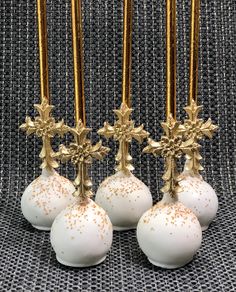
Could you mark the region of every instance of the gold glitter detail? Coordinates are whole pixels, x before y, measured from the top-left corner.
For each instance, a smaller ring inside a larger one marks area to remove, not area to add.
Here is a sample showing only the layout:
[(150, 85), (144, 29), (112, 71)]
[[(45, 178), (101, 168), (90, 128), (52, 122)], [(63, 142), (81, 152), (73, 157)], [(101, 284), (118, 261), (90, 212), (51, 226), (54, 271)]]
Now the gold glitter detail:
[[(111, 204), (111, 199), (113, 196), (117, 196), (121, 197), (126, 198), (131, 194), (136, 194), (136, 192), (141, 191), (142, 191), (145, 186), (143, 183), (132, 174), (128, 174), (120, 172), (105, 179), (101, 184), (99, 188), (101, 191), (101, 189), (105, 189), (107, 190), (107, 194), (106, 198)], [(138, 200), (141, 196), (137, 196), (134, 200)]]
[(166, 219), (165, 226), (172, 225), (177, 226), (177, 222), (178, 224), (180, 219), (181, 221), (181, 226), (183, 226), (187, 224), (191, 221), (191, 222), (195, 222), (197, 223), (198, 221), (196, 217), (191, 210), (187, 208), (182, 204), (177, 202), (171, 203), (167, 203), (159, 202), (151, 208), (149, 212), (143, 217), (143, 222), (144, 224), (148, 224), (150, 222), (151, 218), (155, 218), (159, 216), (160, 215), (167, 215)]
[[(201, 176), (196, 177), (196, 176), (187, 175), (183, 175), (183, 179), (181, 182), (181, 186), (183, 190), (184, 191), (189, 192), (189, 190), (193, 191), (199, 195), (197, 200), (203, 204), (205, 203), (204, 207), (207, 208), (208, 208), (210, 203), (211, 203), (211, 199), (210, 199), (207, 197), (205, 197), (206, 193), (206, 191), (204, 188), (204, 192), (201, 186), (202, 183), (204, 183), (204, 181)], [(200, 213), (199, 208), (198, 210), (197, 206), (195, 206), (193, 207), (196, 212)]]
[(116, 171), (123, 171), (128, 173), (134, 169), (131, 163), (133, 159), (129, 153), (129, 145), (133, 139), (137, 140), (140, 143), (142, 143), (144, 139), (148, 137), (149, 133), (144, 130), (143, 124), (135, 128), (134, 121), (130, 120), (130, 116), (133, 110), (127, 106), (126, 103), (122, 103), (119, 110), (114, 110), (115, 114), (117, 115), (118, 119), (114, 124), (114, 126), (112, 126), (107, 122), (104, 123), (104, 127), (99, 130), (98, 134), (102, 135), (108, 139), (109, 138), (113, 137), (115, 141), (119, 141), (119, 148), (118, 152), (116, 156), (117, 165), (116, 167)]
[(42, 180), (40, 176), (35, 180), (33, 181), (31, 185), (32, 189), (32, 194), (29, 200), (34, 202), (40, 209), (42, 209), (45, 215), (49, 215), (50, 213), (56, 209), (57, 208), (53, 207), (52, 200), (55, 196), (57, 193), (57, 199), (59, 199), (63, 197), (67, 197), (72, 195), (71, 194), (67, 188), (65, 187), (66, 183), (68, 185), (69, 181), (55, 172), (54, 174), (49, 176), (45, 179)]
[(90, 200), (84, 203), (73, 205), (67, 208), (64, 216), (66, 219), (67, 229), (73, 230), (77, 230), (81, 235), (86, 228), (85, 223), (86, 222), (90, 222), (92, 217), (94, 217), (92, 223), (98, 226), (100, 237), (102, 240), (104, 237), (110, 229), (109, 226), (111, 225), (107, 216), (106, 212), (95, 203), (91, 200)]

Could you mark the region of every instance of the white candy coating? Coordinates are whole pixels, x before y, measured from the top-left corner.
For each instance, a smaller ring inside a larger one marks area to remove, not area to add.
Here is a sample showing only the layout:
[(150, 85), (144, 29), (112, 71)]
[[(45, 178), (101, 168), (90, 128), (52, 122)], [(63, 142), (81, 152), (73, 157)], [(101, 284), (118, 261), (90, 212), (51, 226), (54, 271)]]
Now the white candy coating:
[(115, 174), (109, 177), (102, 182), (97, 191), (95, 200), (97, 204), (101, 206), (107, 213), (113, 225), (113, 229), (118, 231), (122, 230), (126, 230), (136, 228), (138, 222), (143, 213), (149, 209), (152, 205), (152, 197), (150, 192), (147, 186), (141, 181), (135, 177), (132, 173), (128, 174), (120, 171)]
[(87, 203), (80, 203), (78, 202), (70, 206), (61, 212), (56, 218), (52, 226), (51, 233), (51, 243), (56, 254), (57, 260), (64, 265), (75, 267), (86, 267), (96, 265), (104, 261), (112, 243), (112, 238), (113, 234), (112, 225), (109, 218), (104, 210), (93, 201), (89, 199)]
[(67, 179), (61, 176), (55, 171), (48, 171), (44, 169), (42, 172), (42, 174), (29, 185), (24, 192), (21, 199), (21, 206), (22, 212), (25, 218), (36, 228), (40, 230), (50, 230), (52, 224), (56, 216), (65, 208), (70, 204), (74, 202), (75, 200), (72, 194), (75, 190), (73, 184)]
[(203, 180), (201, 176), (194, 176), (187, 173), (183, 173), (183, 178), (180, 182), (180, 186), (182, 187), (183, 191), (178, 194), (178, 200), (193, 211), (197, 217), (202, 227), (203, 231), (207, 229), (209, 225), (215, 217), (218, 209), (218, 199), (216, 194), (214, 190), (208, 183)]
[(201, 227), (196, 217), (192, 211), (179, 202), (170, 203), (163, 200), (142, 215), (137, 227), (137, 237), (140, 247), (153, 265), (164, 268), (171, 269), (177, 268), (185, 265), (191, 261), (201, 245), (202, 235)]

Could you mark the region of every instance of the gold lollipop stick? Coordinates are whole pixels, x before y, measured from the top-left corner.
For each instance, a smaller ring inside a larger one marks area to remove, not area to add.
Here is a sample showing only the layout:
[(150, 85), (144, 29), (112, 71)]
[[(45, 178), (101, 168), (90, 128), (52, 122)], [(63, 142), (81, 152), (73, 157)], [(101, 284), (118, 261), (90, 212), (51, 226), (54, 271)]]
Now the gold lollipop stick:
[(129, 107), (131, 107), (131, 73), (132, 67), (131, 69), (132, 57), (132, 26), (133, 0), (124, 0), (123, 5), (123, 60), (122, 81), (122, 103), (126, 104)]
[[(190, 45), (190, 49), (189, 86), (189, 91), (188, 106), (184, 108), (188, 115), (188, 119), (186, 120), (182, 129), (186, 139), (193, 138), (195, 142), (199, 141), (205, 137), (212, 138), (214, 133), (218, 128), (217, 126), (213, 124), (210, 117), (206, 122), (198, 118), (198, 116), (203, 107), (197, 105), (198, 85), (198, 62), (199, 32), (200, 22), (199, 18), (200, 12), (200, 0), (192, 0), (191, 5), (191, 24)], [(202, 159), (200, 152), (200, 148), (193, 150), (192, 155), (186, 155), (187, 161), (185, 166), (185, 170), (192, 171), (194, 175), (199, 175), (199, 171), (204, 170), (200, 163)]]
[(166, 107), (167, 121), (161, 124), (165, 134), (158, 143), (149, 138), (148, 143), (149, 144), (143, 151), (146, 153), (153, 153), (155, 156), (160, 155), (165, 159), (165, 172), (162, 178), (165, 182), (164, 187), (160, 190), (164, 193), (168, 193), (172, 197), (176, 197), (176, 195), (181, 189), (179, 185), (179, 174), (177, 170), (176, 160), (180, 158), (184, 154), (191, 156), (194, 150), (199, 148), (199, 145), (190, 137), (185, 141), (181, 132), (182, 128), (180, 124), (176, 119), (176, 0), (167, 0), (166, 3)]
[(85, 107), (84, 84), (84, 79), (83, 56), (83, 38), (82, 19), (81, 0), (71, 0), (72, 26), (72, 38), (73, 50), (74, 72), (74, 90), (75, 112), (75, 117), (76, 125), (78, 125), (80, 120), (81, 120), (85, 127), (86, 124)]
[(48, 65), (48, 58), (47, 31), (47, 15), (46, 4), (46, 0), (38, 0), (37, 3), (37, 9), (38, 29), (39, 51), (40, 75), (40, 79), (41, 99), (42, 102), (45, 97), (49, 100), (49, 86)]
[(189, 101), (188, 99), (189, 106), (194, 100), (197, 105), (198, 85), (198, 60), (199, 38), (199, 27), (200, 5), (200, 0), (192, 0), (191, 3), (191, 24), (190, 45), (190, 53), (189, 74)]
[(167, 119), (170, 115), (176, 120), (176, 0), (167, 0), (166, 3), (166, 115)]
[(50, 171), (54, 168), (57, 168), (59, 165), (55, 158), (55, 154), (52, 148), (51, 143), (51, 139), (57, 134), (62, 136), (68, 131), (68, 127), (65, 125), (63, 120), (57, 123), (56, 123), (55, 119), (51, 116), (51, 112), (54, 107), (55, 106), (49, 105), (49, 91), (48, 68), (47, 43), (47, 27), (46, 4), (46, 0), (38, 0), (37, 3), (38, 32), (38, 38), (39, 40), (38, 44), (39, 48), (40, 78), (41, 104), (35, 104), (34, 107), (38, 111), (39, 115), (33, 121), (30, 117), (26, 117), (25, 123), (19, 127), (25, 131), (27, 135), (34, 134), (38, 137), (42, 138), (43, 144), (42, 149), (39, 156), (42, 160), (41, 168), (44, 169), (44, 168)]
[(87, 137), (88, 133), (92, 130), (85, 126), (86, 121), (85, 102), (84, 90), (83, 45), (82, 15), (81, 10), (81, 0), (71, 0), (72, 26), (73, 59), (74, 61), (74, 86), (75, 90), (74, 94), (75, 114), (75, 118), (76, 128), (69, 128), (69, 131), (74, 135), (74, 141), (68, 146), (61, 145), (57, 154), (57, 157), (63, 162), (71, 160), (71, 161), (75, 166), (77, 173), (74, 183), (76, 190), (73, 196), (79, 197), (81, 201), (85, 201), (93, 195), (92, 190), (92, 183), (88, 173), (88, 168), (92, 163), (92, 159), (101, 159), (109, 152), (109, 148), (102, 146), (102, 142), (100, 141), (93, 146), (91, 142)]
[(107, 138), (113, 137), (114, 140), (119, 142), (119, 148), (118, 152), (116, 156), (116, 163), (117, 161), (116, 171), (122, 171), (127, 173), (127, 174), (135, 168), (132, 165), (132, 158), (129, 152), (129, 145), (133, 139), (137, 140), (140, 143), (142, 143), (144, 139), (148, 137), (149, 133), (145, 131), (143, 125), (135, 127), (134, 122), (130, 118), (132, 112), (131, 105), (131, 75), (132, 43), (132, 8), (133, 4), (132, 0), (124, 0), (123, 5), (123, 60), (122, 83), (122, 102), (121, 106), (119, 110), (114, 110), (117, 117), (117, 119), (114, 124), (114, 126), (112, 126), (106, 122), (104, 123), (104, 127), (99, 130), (98, 134), (105, 136)]

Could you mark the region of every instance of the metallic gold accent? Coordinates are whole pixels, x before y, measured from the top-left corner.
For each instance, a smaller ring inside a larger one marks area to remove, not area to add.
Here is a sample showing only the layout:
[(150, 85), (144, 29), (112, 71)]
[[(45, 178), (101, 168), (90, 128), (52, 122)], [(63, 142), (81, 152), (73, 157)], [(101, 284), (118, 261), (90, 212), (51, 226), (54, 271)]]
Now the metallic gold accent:
[(100, 141), (93, 146), (87, 136), (91, 129), (85, 127), (80, 119), (76, 127), (77, 128), (69, 128), (69, 131), (73, 134), (74, 138), (74, 142), (69, 144), (69, 146), (60, 145), (59, 151), (55, 156), (63, 162), (70, 161), (76, 166), (77, 170), (77, 175), (74, 181), (74, 183), (76, 190), (74, 193), (74, 196), (78, 197), (82, 200), (80, 201), (84, 201), (93, 195), (92, 188), (92, 183), (88, 175), (88, 166), (92, 164), (92, 159), (94, 158), (100, 160), (108, 153), (110, 149), (106, 147), (102, 146), (102, 142)]
[(200, 0), (192, 0), (191, 3), (191, 24), (190, 45), (190, 52), (189, 79), (189, 103), (190, 105), (193, 99), (197, 104), (198, 84), (198, 59), (199, 37), (199, 26), (200, 4)]
[(40, 77), (41, 99), (41, 103), (45, 97), (49, 100), (49, 86), (48, 65), (48, 59), (47, 50), (48, 52), (47, 43), (47, 29), (46, 0), (37, 0), (37, 8), (38, 24), (38, 28), (39, 50), (40, 72)]
[(74, 68), (74, 89), (75, 99), (74, 97), (75, 103), (75, 115), (76, 125), (82, 121), (85, 126), (86, 122), (85, 107), (84, 84), (83, 60), (83, 42), (82, 21), (81, 4), (81, 0), (71, 0), (72, 25), (73, 54)]
[(132, 109), (127, 106), (126, 103), (122, 103), (119, 110), (114, 110), (115, 114), (117, 115), (118, 119), (113, 126), (106, 122), (104, 123), (104, 127), (99, 130), (98, 134), (102, 135), (107, 138), (113, 137), (115, 141), (119, 141), (119, 148), (118, 152), (116, 156), (116, 160), (118, 164), (115, 171), (123, 171), (128, 173), (134, 169), (131, 163), (133, 159), (129, 153), (129, 142), (130, 144), (133, 138), (142, 144), (143, 140), (149, 136), (149, 133), (144, 130), (144, 126), (140, 125), (139, 127), (135, 128), (134, 123), (130, 118), (131, 112), (132, 114)]
[[(198, 82), (198, 58), (199, 36), (199, 30), (200, 0), (191, 0), (191, 24), (190, 47), (190, 65), (189, 69), (190, 73), (189, 84), (189, 93), (188, 104), (190, 105), (184, 108), (189, 118), (185, 120), (184, 124), (182, 127), (181, 131), (186, 140), (192, 138), (196, 143), (205, 137), (211, 138), (218, 127), (212, 123), (211, 119), (208, 119), (205, 123), (202, 119), (198, 119), (199, 112), (202, 110), (202, 106), (197, 106)], [(200, 153), (200, 148), (193, 150), (193, 152), (190, 156), (186, 154), (186, 159), (185, 170), (192, 172), (195, 175), (199, 175), (199, 172), (203, 170), (203, 168), (200, 163), (202, 157)]]
[(46, 0), (37, 0), (38, 31), (39, 45), (40, 76), (41, 104), (34, 104), (35, 109), (39, 112), (39, 116), (36, 117), (34, 121), (29, 117), (26, 116), (25, 123), (20, 126), (20, 129), (24, 130), (29, 135), (35, 133), (36, 136), (42, 138), (43, 144), (42, 149), (39, 156), (43, 161), (40, 167), (43, 169), (45, 168), (51, 171), (59, 166), (58, 162), (56, 161), (54, 156), (55, 154), (52, 148), (51, 143), (51, 139), (57, 134), (62, 136), (68, 131), (68, 127), (65, 125), (63, 120), (57, 123), (56, 123), (54, 118), (51, 116), (51, 112), (54, 107), (55, 106), (49, 105), (49, 79), (48, 75), (47, 36), (47, 21)]
[(69, 131), (74, 135), (74, 142), (69, 144), (69, 146), (60, 145), (59, 150), (54, 156), (64, 162), (71, 160), (71, 162), (76, 166), (77, 174), (74, 183), (76, 189), (73, 195), (81, 200), (85, 202), (90, 197), (93, 195), (92, 188), (92, 183), (88, 173), (88, 166), (92, 164), (92, 158), (101, 159), (108, 153), (110, 149), (103, 146), (101, 141), (93, 146), (91, 142), (87, 137), (88, 134), (91, 130), (85, 126), (86, 120), (85, 106), (84, 85), (83, 58), (83, 42), (82, 23), (81, 0), (71, 0), (72, 26), (73, 48), (74, 72), (75, 104), (75, 117), (76, 127), (72, 128), (68, 127)]
[(181, 158), (182, 154), (185, 154), (191, 156), (193, 152), (201, 146), (196, 143), (192, 137), (185, 141), (182, 136), (181, 127), (180, 123), (174, 119), (172, 115), (169, 115), (167, 121), (161, 124), (163, 129), (164, 129), (165, 135), (162, 136), (160, 142), (156, 142), (150, 138), (148, 141), (148, 146), (143, 149), (143, 152), (147, 153), (151, 153), (157, 156), (159, 155), (163, 157), (165, 161), (165, 172), (162, 178), (165, 182), (164, 187), (160, 190), (164, 193), (169, 193), (171, 197), (175, 197), (177, 193), (181, 191), (181, 187), (179, 185), (180, 178), (179, 174), (177, 170), (176, 159)]
[(54, 118), (51, 116), (51, 112), (54, 106), (50, 105), (47, 98), (43, 98), (42, 103), (34, 105), (35, 109), (39, 112), (39, 116), (36, 117), (34, 121), (29, 117), (26, 117), (25, 123), (20, 126), (20, 129), (26, 131), (27, 136), (28, 135), (35, 133), (36, 136), (42, 138), (43, 144), (42, 149), (39, 156), (43, 162), (41, 165), (42, 169), (46, 168), (50, 170), (59, 166), (58, 162), (55, 159), (55, 154), (51, 146), (51, 139), (57, 134), (62, 137), (68, 131), (68, 127), (65, 125), (63, 120), (57, 123), (56, 123)]
[(132, 20), (133, 0), (123, 0), (123, 57), (122, 80), (122, 102), (121, 106), (119, 110), (114, 110), (115, 114), (116, 114), (118, 118), (113, 127), (106, 122), (104, 123), (104, 127), (98, 131), (98, 134), (105, 136), (107, 138), (113, 137), (115, 141), (119, 141), (119, 148), (118, 152), (116, 156), (116, 163), (117, 161), (116, 171), (123, 171), (129, 174), (134, 168), (131, 163), (133, 159), (129, 153), (129, 145), (134, 137), (140, 143), (146, 138), (150, 135), (143, 129), (143, 125), (136, 128), (134, 126), (134, 122), (130, 120), (130, 116), (132, 111), (131, 106), (131, 78), (132, 48)]
[(176, 118), (176, 0), (166, 0), (166, 116), (169, 117), (171, 113), (175, 120)]
[(124, 0), (123, 3), (123, 60), (122, 81), (122, 103), (126, 103), (128, 107), (131, 107), (131, 98), (130, 94), (131, 90), (131, 74), (132, 52), (132, 12), (133, 0)]
[[(195, 142), (197, 142), (205, 137), (212, 138), (214, 133), (218, 128), (218, 126), (214, 125), (211, 120), (210, 118), (205, 122), (204, 123), (203, 119), (198, 119), (198, 115), (200, 111), (201, 111), (203, 107), (201, 106), (197, 106), (196, 101), (192, 100), (190, 105), (184, 108), (189, 117), (189, 118), (185, 120), (184, 124), (181, 129), (181, 131), (186, 139), (194, 139)], [(190, 156), (188, 155), (186, 156), (187, 160), (186, 166), (186, 170), (191, 170), (194, 174), (198, 175), (199, 171), (203, 170), (203, 168), (200, 163), (201, 157), (199, 149), (195, 149), (192, 155)]]

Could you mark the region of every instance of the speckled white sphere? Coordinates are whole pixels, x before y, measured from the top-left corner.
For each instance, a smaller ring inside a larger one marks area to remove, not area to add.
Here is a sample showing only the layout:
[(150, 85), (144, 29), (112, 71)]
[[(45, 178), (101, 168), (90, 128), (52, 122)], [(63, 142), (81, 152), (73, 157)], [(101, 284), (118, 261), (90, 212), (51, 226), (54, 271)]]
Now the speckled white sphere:
[(196, 176), (186, 173), (182, 175), (183, 179), (180, 182), (180, 186), (182, 187), (183, 191), (178, 194), (178, 200), (193, 211), (197, 217), (202, 227), (203, 231), (207, 229), (209, 225), (215, 217), (218, 209), (218, 199), (216, 194), (214, 190), (208, 183), (203, 180), (201, 176)]
[(193, 212), (182, 204), (178, 202), (169, 203), (162, 200), (144, 214), (139, 221), (137, 228), (137, 238), (141, 249), (146, 255), (151, 263), (156, 266), (169, 269), (172, 269), (184, 266), (191, 261), (199, 248), (200, 248), (202, 239), (202, 233), (200, 224)]
[(51, 233), (51, 243), (56, 255), (58, 261), (65, 265), (75, 267), (87, 267), (96, 265), (104, 261), (111, 246), (113, 233), (111, 221), (105, 211), (89, 198), (88, 201), (84, 203), (80, 203), (78, 202), (70, 206), (61, 212), (56, 218), (52, 226)]
[(29, 185), (24, 192), (21, 199), (21, 206), (22, 212), (24, 216), (36, 229), (43, 230), (50, 230), (53, 222), (56, 217), (62, 210), (75, 201), (75, 199), (72, 195), (75, 189), (72, 183), (67, 179), (61, 176), (55, 171), (50, 171), (43, 169), (42, 174)]
[(152, 205), (152, 197), (150, 192), (147, 186), (141, 181), (135, 177), (132, 173), (127, 174), (119, 170), (117, 173), (107, 178), (99, 187), (97, 191), (95, 200), (97, 204), (101, 206), (107, 213), (113, 225), (113, 229), (119, 231), (132, 229), (136, 228), (138, 222), (143, 213), (149, 209)]

